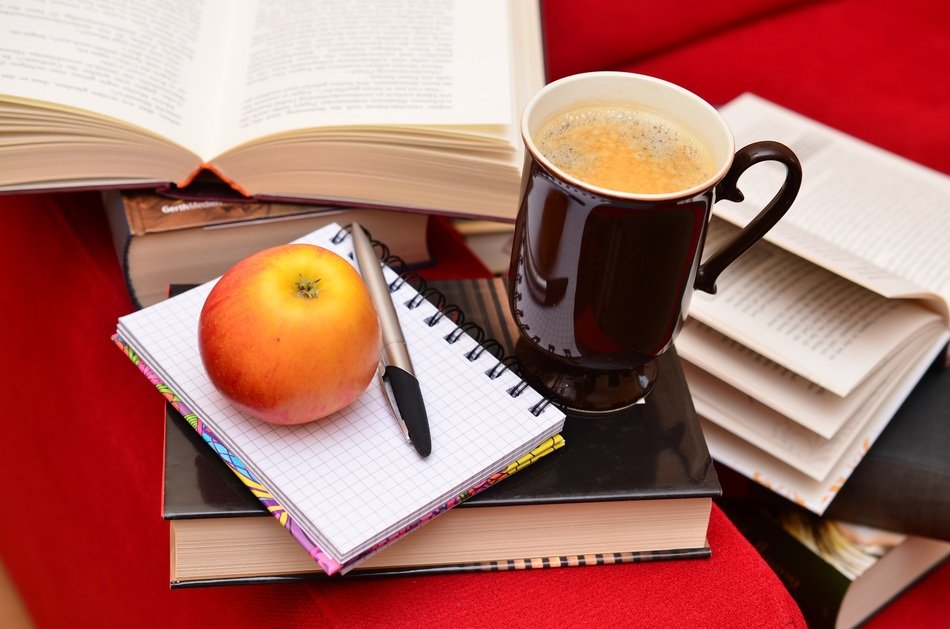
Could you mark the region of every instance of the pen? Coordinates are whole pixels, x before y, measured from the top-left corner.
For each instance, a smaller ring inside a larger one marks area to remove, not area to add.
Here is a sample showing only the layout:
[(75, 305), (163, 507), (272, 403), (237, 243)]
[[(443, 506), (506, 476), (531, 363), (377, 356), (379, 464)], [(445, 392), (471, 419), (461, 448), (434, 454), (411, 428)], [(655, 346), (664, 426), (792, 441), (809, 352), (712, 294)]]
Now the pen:
[(431, 440), (427, 415), (419, 383), (415, 376), (407, 347), (389, 289), (372, 244), (360, 225), (354, 221), (351, 228), (355, 256), (361, 273), (379, 317), (382, 334), (382, 361), (380, 367), (381, 383), (403, 432), (421, 456), (428, 456), (431, 451)]

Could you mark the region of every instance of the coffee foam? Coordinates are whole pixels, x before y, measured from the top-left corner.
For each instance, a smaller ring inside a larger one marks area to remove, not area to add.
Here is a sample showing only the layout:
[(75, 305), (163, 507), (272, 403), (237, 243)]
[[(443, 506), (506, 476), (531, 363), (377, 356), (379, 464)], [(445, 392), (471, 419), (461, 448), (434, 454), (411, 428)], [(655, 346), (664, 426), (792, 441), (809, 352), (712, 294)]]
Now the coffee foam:
[(595, 186), (627, 193), (659, 194), (688, 189), (709, 179), (715, 171), (711, 153), (693, 134), (665, 117), (642, 110), (617, 106), (591, 106), (568, 111), (554, 117), (543, 126), (534, 141), (543, 155), (556, 166), (574, 177)]

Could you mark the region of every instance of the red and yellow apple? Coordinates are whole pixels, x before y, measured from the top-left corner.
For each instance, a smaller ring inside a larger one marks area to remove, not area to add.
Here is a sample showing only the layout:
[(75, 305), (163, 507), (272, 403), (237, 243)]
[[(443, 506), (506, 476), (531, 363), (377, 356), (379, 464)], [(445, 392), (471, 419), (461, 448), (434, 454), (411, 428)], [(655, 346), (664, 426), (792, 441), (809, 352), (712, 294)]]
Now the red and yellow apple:
[(241, 260), (221, 277), (206, 299), (200, 314), (198, 334), (200, 356), (211, 382), (222, 395), (247, 414), (273, 424), (297, 424), (317, 420), (343, 408), (364, 392), (374, 377), (380, 357), (381, 337), (377, 315), (364, 281), (347, 260), (325, 248), (304, 244), (291, 244), (266, 249)]

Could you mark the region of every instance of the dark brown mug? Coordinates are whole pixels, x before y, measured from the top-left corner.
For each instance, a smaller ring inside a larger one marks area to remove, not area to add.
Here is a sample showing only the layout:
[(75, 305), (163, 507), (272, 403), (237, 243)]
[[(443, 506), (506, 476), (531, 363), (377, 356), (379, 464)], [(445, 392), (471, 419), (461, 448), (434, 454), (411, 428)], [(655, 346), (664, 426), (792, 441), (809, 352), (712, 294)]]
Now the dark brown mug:
[[(566, 408), (593, 413), (611, 411), (638, 402), (652, 389), (656, 378), (655, 359), (671, 348), (685, 318), (694, 288), (713, 294), (719, 274), (769, 230), (788, 211), (801, 185), (801, 167), (795, 154), (785, 146), (771, 141), (756, 142), (736, 151), (733, 136), (720, 114), (701, 98), (678, 86), (649, 76), (618, 72), (598, 72), (571, 76), (546, 85), (527, 105), (521, 123), (526, 158), (509, 275), (509, 302), (520, 332), (516, 350), (530, 380)], [(563, 111), (602, 105), (628, 107), (661, 116), (690, 131), (710, 154), (713, 175), (680, 191), (643, 193), (602, 188), (567, 174), (540, 151), (534, 139), (542, 125)], [(753, 164), (769, 160), (781, 162), (787, 169), (785, 182), (770, 203), (735, 237), (701, 263), (708, 222), (713, 204), (722, 199), (742, 201), (736, 180)]]

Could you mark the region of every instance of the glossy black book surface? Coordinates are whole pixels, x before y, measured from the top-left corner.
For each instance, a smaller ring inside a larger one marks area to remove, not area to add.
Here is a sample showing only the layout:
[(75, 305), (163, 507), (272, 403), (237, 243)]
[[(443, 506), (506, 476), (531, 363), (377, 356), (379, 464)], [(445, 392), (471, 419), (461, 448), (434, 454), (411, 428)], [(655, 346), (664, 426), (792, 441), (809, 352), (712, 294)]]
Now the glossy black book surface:
[[(943, 367), (941, 356), (918, 383), (828, 507), (824, 514), (824, 518), (835, 519), (900, 533), (935, 539), (950, 541), (950, 402), (950, 369)], [(719, 465), (720, 478), (726, 497), (764, 505), (784, 505), (786, 500), (768, 489), (725, 466)]]
[(940, 357), (911, 393), (826, 511), (826, 516), (899, 532), (950, 541), (950, 370), (942, 367)]
[[(675, 352), (669, 352), (660, 360), (657, 386), (644, 403), (603, 417), (592, 418), (569, 415), (563, 433), (567, 445), (488, 490), (463, 503), (467, 507), (548, 502), (700, 497), (719, 496), (720, 486)], [(164, 515), (167, 519), (182, 518), (242, 516), (267, 513), (264, 508), (173, 408), (167, 405)], [(447, 304), (457, 304), (468, 320), (483, 328), (487, 337), (496, 339), (506, 353), (512, 340), (501, 283), (488, 280), (461, 280), (431, 283)]]
[[(569, 415), (563, 433), (567, 446), (465, 502), (463, 506), (523, 504), (542, 502), (718, 496), (720, 490), (718, 480), (700, 431), (694, 421), (686, 421), (667, 411), (666, 402), (676, 409), (681, 401), (674, 386), (661, 386), (659, 382), (649, 401), (625, 412), (594, 420)], [(166, 428), (164, 517), (168, 519), (183, 518), (267, 515), (266, 509), (210, 449), (173, 408), (166, 406)], [(667, 365), (673, 373), (665, 382), (671, 385), (679, 368), (671, 354)], [(672, 398), (661, 403), (661, 395)]]

